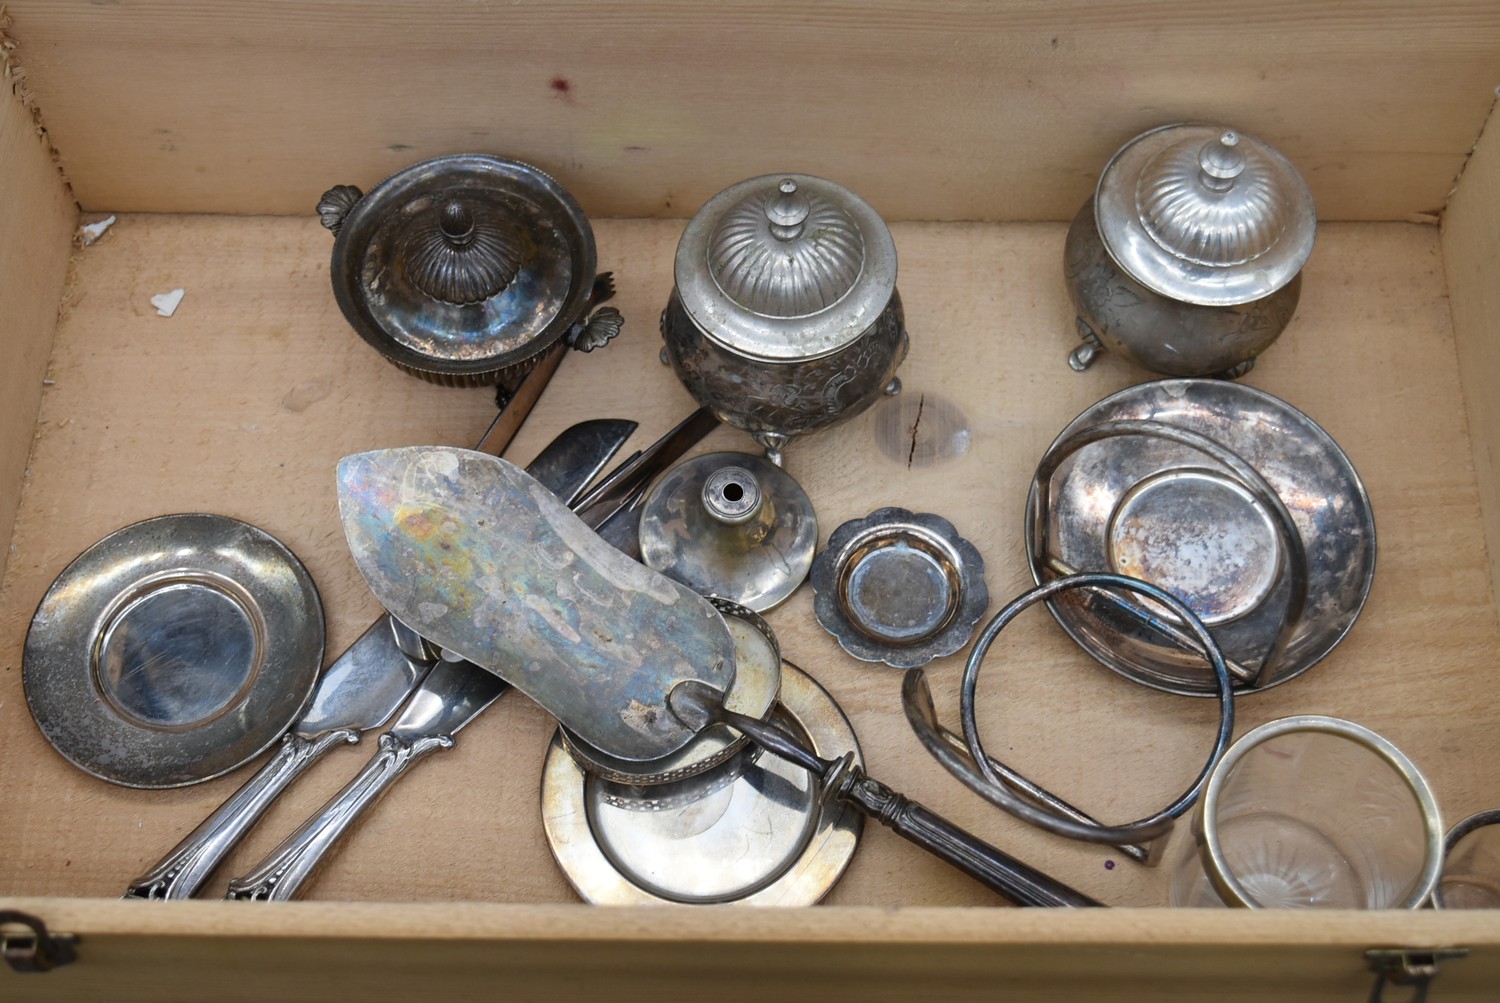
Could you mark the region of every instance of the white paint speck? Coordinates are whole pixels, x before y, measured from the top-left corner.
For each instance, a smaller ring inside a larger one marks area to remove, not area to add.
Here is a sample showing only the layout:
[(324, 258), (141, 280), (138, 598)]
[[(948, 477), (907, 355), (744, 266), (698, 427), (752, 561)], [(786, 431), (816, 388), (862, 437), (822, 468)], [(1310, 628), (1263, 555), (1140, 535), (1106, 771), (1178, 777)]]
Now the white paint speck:
[(185, 295), (185, 289), (178, 288), (168, 292), (152, 295), (150, 299), (151, 305), (156, 308), (158, 315), (164, 317), (172, 317)]
[(98, 241), (117, 220), (116, 216), (112, 214), (105, 218), (92, 223), (82, 225), (78, 228), (76, 238), (80, 246), (87, 247)]

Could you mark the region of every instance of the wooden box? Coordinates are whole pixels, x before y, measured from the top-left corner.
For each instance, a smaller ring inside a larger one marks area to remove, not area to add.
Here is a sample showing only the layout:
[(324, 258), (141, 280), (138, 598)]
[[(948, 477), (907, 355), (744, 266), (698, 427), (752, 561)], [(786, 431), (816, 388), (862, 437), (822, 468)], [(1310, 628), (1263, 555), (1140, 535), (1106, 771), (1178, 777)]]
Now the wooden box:
[[(995, 606), (1027, 586), (1020, 522), (1026, 482), (1047, 443), (1085, 405), (1149, 376), (1111, 357), (1078, 375), (1065, 366), (1074, 324), (1060, 274), (1063, 232), (1113, 149), (1146, 127), (1182, 119), (1219, 120), (1268, 139), (1303, 169), (1324, 219), (1294, 323), (1246, 380), (1304, 409), (1343, 445), (1367, 484), (1379, 529), (1380, 561), (1369, 604), (1343, 645), (1300, 680), (1240, 703), (1239, 731), (1292, 712), (1327, 712), (1365, 723), (1401, 746), (1432, 780), (1448, 822), (1500, 802), (1500, 700), (1496, 694), (1500, 393), (1500, 9), (1493, 1), (1291, 0), (1250, 4), (867, 0), (846, 3), (409, 0), (9, 0), (0, 133), (0, 539), (0, 903), (78, 937), (77, 962), (41, 975), (0, 971), (3, 998), (255, 999), (483, 992), (496, 998), (1119, 999), (1358, 999), (1371, 989), (1368, 949), (1469, 950), (1441, 963), (1434, 999), (1492, 999), (1500, 984), (1500, 914), (1176, 911), (1165, 907), (1167, 872), (1039, 833), (980, 803), (925, 755), (901, 717), (898, 674), (851, 661), (814, 622), (806, 588), (770, 617), (786, 652), (832, 690), (860, 733), (871, 772), (1116, 908), (1080, 913), (1016, 910), (872, 824), (842, 884), (816, 909), (592, 908), (579, 904), (550, 858), (538, 819), (537, 784), (550, 722), (522, 698), (506, 699), (386, 800), (298, 904), (117, 902), (125, 884), (219, 803), (247, 774), (167, 793), (129, 790), (91, 780), (59, 758), (30, 722), (20, 681), (23, 639), (38, 598), (71, 557), (116, 527), (165, 511), (220, 511), (267, 528), (304, 558), (322, 591), (331, 659), (378, 613), (348, 556), (336, 518), (332, 465), (347, 452), (399, 444), (472, 442), (493, 412), (489, 393), (426, 386), (385, 364), (345, 326), (328, 288), (329, 237), (311, 211), (326, 186), (360, 184), (437, 154), (477, 149), (527, 160), (554, 174), (595, 218), (601, 264), (615, 272), (626, 333), (602, 354), (569, 358), (510, 454), (522, 460), (579, 417), (633, 417), (644, 444), (691, 409), (688, 397), (657, 359), (657, 324), (683, 219), (729, 182), (780, 169), (825, 174), (863, 194), (894, 226), (912, 343), (902, 398), (792, 448), (787, 464), (817, 504), (823, 532), (886, 504), (942, 513), (981, 549)], [(1021, 621), (992, 657), (983, 699), (990, 743), (1029, 774), (1108, 819), (1135, 817), (1187, 784), (1212, 734), (1210, 705), (1149, 692), (1102, 670), (1038, 611)], [(354, 773), (370, 741), (328, 758), (267, 817), (225, 868), (239, 874)], [(930, 666), (941, 714), (956, 722), (960, 656)], [(91, 247), (74, 243), (76, 226), (114, 212), (119, 220)], [(956, 423), (968, 431), (959, 456), (930, 447)], [(175, 316), (157, 316), (152, 294), (186, 289)], [(721, 429), (702, 448), (749, 449), (749, 439)], [(921, 403), (929, 422), (888, 409)]]

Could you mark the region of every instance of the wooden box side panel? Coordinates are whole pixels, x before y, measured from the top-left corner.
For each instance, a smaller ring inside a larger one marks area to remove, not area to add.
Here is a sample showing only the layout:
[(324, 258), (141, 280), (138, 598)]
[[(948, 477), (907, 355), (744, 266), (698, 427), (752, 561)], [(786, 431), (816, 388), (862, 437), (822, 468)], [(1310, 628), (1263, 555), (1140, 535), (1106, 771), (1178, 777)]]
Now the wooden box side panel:
[(1459, 183), (1443, 219), (1443, 248), (1460, 373), (1466, 396), (1474, 461), (1483, 510), (1494, 594), (1500, 597), (1500, 117), (1492, 114)]
[(24, 900), (16, 904), (48, 915), (53, 929), (79, 932), (79, 962), (27, 982), (28, 999), (97, 999), (159, 1003), (212, 997), (226, 1002), (284, 998), (489, 998), (581, 1001), (614, 998), (690, 999), (711, 995), (728, 1003), (779, 998), (864, 1001), (925, 999), (1142, 1001), (1215, 999), (1236, 1003), (1274, 998), (1292, 1003), (1365, 998), (1374, 980), (1363, 953), (1373, 945), (1430, 948), (1464, 944), (1469, 956), (1439, 963), (1441, 999), (1455, 1001), (1490, 999), (1500, 974), (1500, 916), (1471, 913), (1272, 913), (1105, 911), (871, 909), (743, 910), (722, 907), (615, 910), (572, 907), (408, 906), (303, 903), (271, 908), (234, 903), (177, 903), (166, 907), (117, 902)]
[(4, 572), (43, 388), (43, 383), (71, 253), (71, 233), (76, 223), (77, 209), (37, 130), (30, 112), (13, 92), (9, 71), (0, 82), (0, 577)]
[(14, 30), (81, 205), (108, 211), (306, 214), (332, 183), (372, 184), (400, 167), (440, 154), (478, 149), (523, 159), (555, 174), (595, 217), (686, 216), (726, 184), (761, 173), (795, 170), (834, 177), (858, 191), (890, 219), (1063, 220), (1074, 215), (1110, 154), (1126, 139), (1160, 123), (1210, 117), (1265, 138), (1287, 153), (1308, 177), (1324, 219), (1402, 220), (1440, 210), (1486, 114), (1500, 61), (1500, 9), (1490, 0), (1421, 4), (1399, 1), (1290, 0), (1241, 7), (1176, 0), (1147, 4), (849, 0), (837, 3), (597, 0), (581, 3), (478, 4), (460, 0), (330, 0), (314, 3), (148, 0), (119, 6), (77, 0), (11, 0)]

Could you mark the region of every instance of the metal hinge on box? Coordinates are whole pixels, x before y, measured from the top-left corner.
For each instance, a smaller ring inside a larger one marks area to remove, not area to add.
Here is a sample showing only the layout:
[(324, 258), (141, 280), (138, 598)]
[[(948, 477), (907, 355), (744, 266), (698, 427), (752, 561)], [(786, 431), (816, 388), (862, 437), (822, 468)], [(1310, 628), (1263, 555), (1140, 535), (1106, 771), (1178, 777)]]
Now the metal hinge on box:
[(1370, 1003), (1382, 1003), (1384, 990), (1387, 984), (1410, 987), (1412, 992), (1407, 1003), (1425, 1003), (1432, 982), (1437, 977), (1439, 961), (1462, 958), (1468, 954), (1467, 948), (1445, 949), (1372, 949), (1364, 953), (1371, 970), (1378, 974), (1370, 996)]
[[(41, 919), (30, 914), (15, 910), (0, 910), (0, 955), (11, 969), (18, 972), (44, 972), (76, 960), (77, 937), (71, 934), (50, 933)], [(27, 928), (24, 932), (16, 931), (17, 926)]]

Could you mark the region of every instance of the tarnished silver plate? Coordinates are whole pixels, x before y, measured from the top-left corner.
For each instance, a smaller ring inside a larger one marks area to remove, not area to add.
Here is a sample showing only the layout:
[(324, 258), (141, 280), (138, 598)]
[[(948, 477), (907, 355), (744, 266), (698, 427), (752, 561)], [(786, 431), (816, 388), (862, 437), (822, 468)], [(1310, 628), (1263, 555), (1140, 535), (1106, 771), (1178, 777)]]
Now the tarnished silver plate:
[[(542, 814), (549, 845), (570, 883), (582, 898), (593, 904), (708, 903), (792, 906), (813, 904), (826, 895), (848, 866), (862, 829), (862, 815), (842, 800), (824, 804), (816, 781), (805, 769), (750, 746), (719, 768), (673, 784), (633, 788), (586, 774), (557, 738), (547, 753), (542, 782)], [(773, 720), (810, 743), (820, 757), (837, 758), (850, 751), (862, 763), (854, 731), (833, 698), (807, 674), (783, 662), (781, 700)]]
[[(1153, 582), (1179, 597), (1211, 628), (1240, 690), (1262, 689), (1293, 678), (1327, 655), (1353, 624), (1369, 592), (1377, 552), (1369, 497), (1344, 451), (1310, 417), (1263, 391), (1218, 379), (1162, 380), (1130, 388), (1093, 405), (1065, 428), (1040, 462), (1027, 507), (1027, 551), (1037, 582), (1076, 572), (1109, 571)], [(1073, 638), (1100, 662), (1140, 683), (1182, 694), (1212, 696), (1216, 686), (1200, 657), (1180, 642), (1182, 624), (1156, 602), (1082, 591), (1049, 601), (1052, 612)]]
[(316, 587), (302, 564), (284, 545), (258, 528), (218, 514), (181, 514), (151, 519), (120, 529), (84, 552), (62, 572), (42, 599), (26, 639), (22, 678), (29, 707), (42, 733), (65, 758), (92, 775), (124, 786), (155, 788), (183, 786), (227, 773), (260, 753), (280, 737), (310, 701), (323, 656), (324, 618)]

